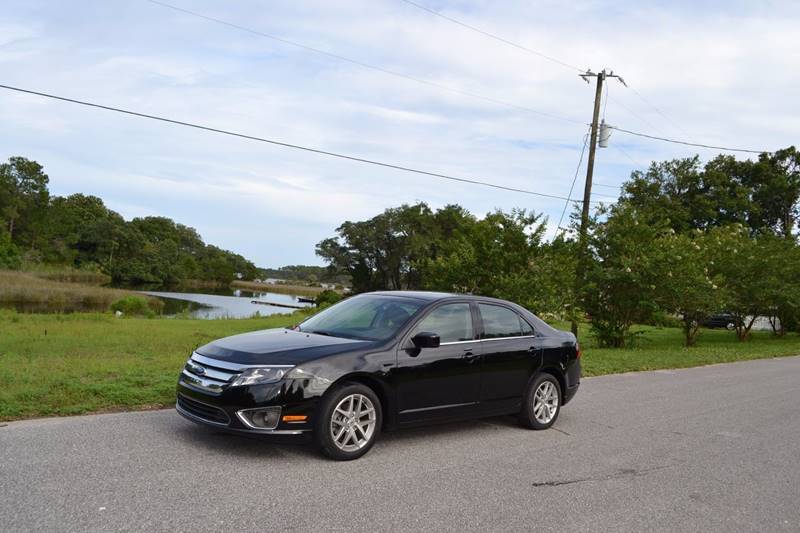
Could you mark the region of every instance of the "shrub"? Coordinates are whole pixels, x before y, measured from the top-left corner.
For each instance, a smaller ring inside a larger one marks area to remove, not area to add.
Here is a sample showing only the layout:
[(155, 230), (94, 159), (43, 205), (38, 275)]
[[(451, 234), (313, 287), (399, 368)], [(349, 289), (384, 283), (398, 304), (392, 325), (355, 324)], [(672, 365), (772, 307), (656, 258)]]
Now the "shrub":
[(132, 316), (141, 316), (152, 317), (163, 308), (163, 303), (159, 300), (146, 298), (141, 296), (131, 295), (122, 298), (112, 303), (111, 308), (112, 312), (121, 312), (125, 315)]
[(331, 290), (324, 290), (317, 295), (315, 299), (316, 306), (320, 309), (328, 307), (336, 303), (342, 299), (342, 295), (335, 291)]

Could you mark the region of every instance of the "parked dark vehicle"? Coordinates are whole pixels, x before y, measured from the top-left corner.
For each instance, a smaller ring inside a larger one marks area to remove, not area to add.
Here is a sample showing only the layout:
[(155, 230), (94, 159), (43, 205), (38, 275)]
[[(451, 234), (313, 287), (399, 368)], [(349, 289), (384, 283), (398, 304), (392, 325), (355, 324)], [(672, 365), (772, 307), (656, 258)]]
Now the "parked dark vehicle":
[(731, 330), (735, 329), (740, 320), (734, 315), (727, 313), (720, 313), (711, 316), (703, 322), (703, 326), (711, 329), (720, 328)]
[(362, 294), (340, 302), (291, 329), (271, 329), (220, 339), (195, 350), (178, 380), (176, 408), (180, 414), (194, 422), (239, 433), (311, 438), (327, 456), (339, 460), (356, 459), (367, 452), (383, 430), (436, 422), (518, 413), (522, 425), (532, 429), (548, 429), (557, 419), (560, 409), (576, 394), (580, 380), (580, 351), (574, 335), (550, 327), (530, 312), (511, 302), (487, 298), (439, 293), (397, 291)]

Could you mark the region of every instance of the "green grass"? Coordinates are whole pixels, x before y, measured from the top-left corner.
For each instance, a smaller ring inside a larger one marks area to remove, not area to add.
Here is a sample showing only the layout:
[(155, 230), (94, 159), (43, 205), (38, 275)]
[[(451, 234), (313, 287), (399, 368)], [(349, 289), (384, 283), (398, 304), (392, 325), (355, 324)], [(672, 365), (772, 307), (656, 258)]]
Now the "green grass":
[[(288, 325), (302, 320), (300, 315), (233, 320), (154, 319), (134, 318), (117, 319), (108, 314), (41, 315), (0, 311), (0, 421), (42, 416), (69, 415), (100, 411), (142, 409), (173, 405), (176, 377), (193, 348), (218, 338), (248, 331)], [(736, 340), (732, 331), (702, 331), (698, 346), (688, 349), (683, 347), (679, 329), (642, 327), (643, 334), (634, 348), (616, 349), (597, 348), (586, 334), (582, 332), (583, 364), (584, 375), (591, 376), (632, 371), (687, 367), (752, 359), (800, 354), (800, 336), (795, 334), (776, 339), (766, 332), (755, 332), (751, 340), (743, 343)], [(555, 324), (562, 329), (568, 329), (567, 324)]]
[[(592, 376), (627, 372), (677, 368), (683, 368), (747, 360), (796, 355), (800, 355), (800, 335), (788, 334), (784, 337), (774, 337), (771, 332), (754, 331), (750, 340), (741, 343), (736, 337), (734, 333), (726, 330), (702, 330), (696, 347), (687, 348), (683, 346), (683, 337), (680, 329), (639, 326), (633, 330), (641, 333), (633, 347), (618, 349), (598, 347), (589, 334), (588, 325), (582, 325), (579, 335), (583, 354), (581, 361), (584, 376)], [(560, 329), (569, 330), (569, 324), (565, 323), (552, 324)]]
[(180, 369), (193, 349), (217, 338), (249, 331), (289, 325), (300, 321), (299, 317), (287, 315), (237, 320), (219, 320), (115, 318), (110, 314), (78, 314), (58, 315), (28, 314), (0, 311), (0, 421), (41, 416), (67, 415), (110, 410), (141, 409), (171, 405), (174, 401), (174, 389)]

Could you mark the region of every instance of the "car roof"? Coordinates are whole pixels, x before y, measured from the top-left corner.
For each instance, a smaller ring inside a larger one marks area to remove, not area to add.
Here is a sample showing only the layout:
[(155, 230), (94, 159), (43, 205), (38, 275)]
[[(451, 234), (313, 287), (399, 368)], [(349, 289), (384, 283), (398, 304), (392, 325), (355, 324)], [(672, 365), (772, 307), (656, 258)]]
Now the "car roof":
[(428, 303), (453, 298), (466, 299), (477, 302), (506, 304), (514, 307), (530, 320), (537, 330), (551, 335), (556, 334), (560, 334), (560, 332), (529, 311), (518, 304), (505, 300), (489, 297), (472, 295), (441, 292), (425, 291), (409, 291), (398, 290), (394, 291), (378, 291), (367, 293), (362, 293), (362, 295), (373, 295), (403, 297), (423, 301)]
[(442, 292), (430, 291), (417, 291), (397, 290), (393, 291), (377, 291), (364, 294), (388, 296), (395, 296), (412, 298), (429, 302), (437, 301), (452, 298), (466, 299), (485, 302), (512, 303), (505, 300), (485, 296)]
[(455, 297), (468, 297), (471, 295), (463, 295), (451, 293), (428, 291), (413, 291), (397, 290), (395, 291), (378, 291), (367, 293), (365, 294), (389, 296), (395, 296), (412, 298), (427, 301), (434, 301), (446, 298)]

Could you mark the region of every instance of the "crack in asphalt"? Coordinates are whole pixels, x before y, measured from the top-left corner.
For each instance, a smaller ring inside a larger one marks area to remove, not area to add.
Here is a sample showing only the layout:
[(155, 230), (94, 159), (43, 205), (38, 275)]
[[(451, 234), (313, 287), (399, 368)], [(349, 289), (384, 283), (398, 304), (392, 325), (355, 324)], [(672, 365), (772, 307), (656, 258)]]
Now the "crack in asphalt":
[(628, 477), (636, 477), (648, 474), (655, 471), (662, 470), (676, 465), (664, 465), (642, 469), (635, 469), (625, 468), (621, 469), (616, 472), (604, 476), (594, 477), (579, 478), (563, 480), (554, 480), (532, 483), (532, 487), (553, 487), (588, 482), (605, 481)]

